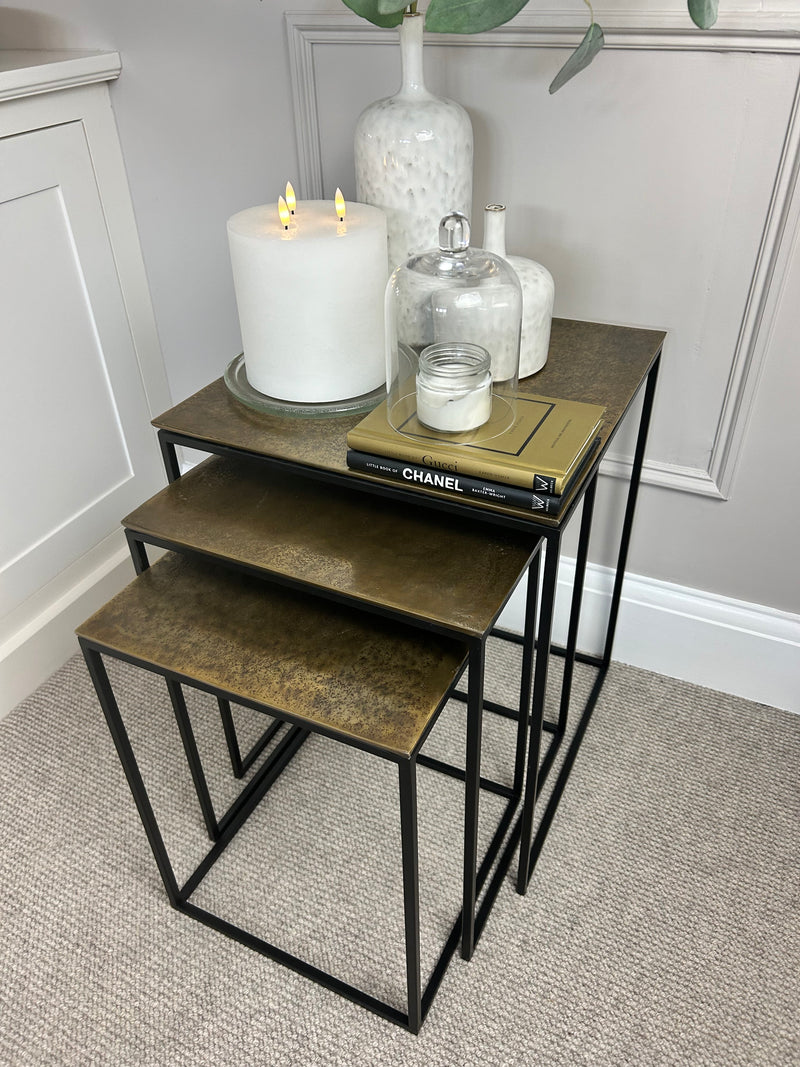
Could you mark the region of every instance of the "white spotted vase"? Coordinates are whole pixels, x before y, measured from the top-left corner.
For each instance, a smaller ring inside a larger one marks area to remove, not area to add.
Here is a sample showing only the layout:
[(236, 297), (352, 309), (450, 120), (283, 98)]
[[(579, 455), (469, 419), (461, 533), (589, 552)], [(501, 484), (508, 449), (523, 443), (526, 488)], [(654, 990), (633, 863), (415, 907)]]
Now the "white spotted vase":
[(423, 14), (406, 15), (400, 27), (402, 79), (398, 93), (369, 105), (358, 119), (355, 135), (356, 200), (382, 208), (387, 217), (390, 272), (414, 254), (437, 246), (439, 222), (448, 212), (459, 211), (470, 217), (472, 199), (473, 133), (469, 116), (461, 105), (430, 93), (425, 86), (423, 75)]
[(506, 213), (504, 205), (492, 204), (484, 209), (484, 249), (501, 257), (515, 270), (522, 288), (522, 326), (519, 363), (519, 379), (530, 376), (543, 368), (547, 360), (554, 301), (554, 281), (549, 271), (539, 263), (523, 257), (506, 253)]

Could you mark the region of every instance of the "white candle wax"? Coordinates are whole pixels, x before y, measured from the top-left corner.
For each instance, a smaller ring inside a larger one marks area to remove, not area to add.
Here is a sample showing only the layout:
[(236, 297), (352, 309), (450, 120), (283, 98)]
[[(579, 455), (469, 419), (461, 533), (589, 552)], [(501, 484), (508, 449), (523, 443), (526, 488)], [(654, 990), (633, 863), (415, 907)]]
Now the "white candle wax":
[(417, 416), (420, 422), (432, 429), (448, 432), (456, 432), (475, 429), (483, 425), (490, 417), (492, 408), (491, 381), (487, 381), (466, 392), (455, 391), (448, 393), (441, 389), (429, 387), (418, 381), (416, 393), (417, 403)]
[(382, 211), (372, 206), (348, 202), (344, 222), (337, 217), (333, 200), (299, 202), (286, 230), (279, 217), (277, 205), (264, 205), (241, 211), (228, 220), (227, 227), (247, 378), (252, 387), (268, 396), (287, 401), (320, 403), (352, 398), (375, 390), (385, 382), (384, 331), (384, 292), (388, 276), (386, 219)]

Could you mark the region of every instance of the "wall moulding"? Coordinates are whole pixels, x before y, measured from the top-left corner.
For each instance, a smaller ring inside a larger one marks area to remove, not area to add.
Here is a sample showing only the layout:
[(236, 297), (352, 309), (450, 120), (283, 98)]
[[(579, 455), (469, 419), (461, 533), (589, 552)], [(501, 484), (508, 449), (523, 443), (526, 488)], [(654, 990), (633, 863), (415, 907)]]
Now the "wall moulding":
[[(738, 335), (719, 392), (717, 413), (709, 435), (714, 440), (703, 466), (693, 463), (665, 462), (655, 457), (645, 463), (642, 481), (674, 490), (725, 499), (734, 477), (794, 242), (800, 225), (800, 196), (796, 193), (800, 154), (800, 80), (795, 79), (794, 99), (788, 111), (768, 203), (756, 205), (764, 220), (745, 298), (739, 311)], [(784, 57), (796, 65), (800, 52), (798, 18), (780, 10), (722, 13), (714, 30), (704, 32), (687, 25), (686, 12), (646, 12), (621, 10), (599, 12), (608, 51), (723, 53), (744, 53)], [(286, 20), (300, 181), (303, 197), (323, 197), (323, 152), (319, 115), (317, 49), (345, 45), (396, 45), (396, 31), (380, 29), (351, 14), (286, 13)], [(569, 13), (553, 9), (517, 16), (512, 25), (474, 36), (437, 35), (435, 44), (498, 49), (545, 49), (573, 47), (586, 25), (584, 11)], [(630, 474), (631, 456), (613, 454), (603, 466), (603, 474), (623, 478)]]
[(49, 52), (17, 50), (0, 50), (0, 101), (117, 79), (121, 71), (121, 59), (117, 52), (91, 52), (62, 50)]

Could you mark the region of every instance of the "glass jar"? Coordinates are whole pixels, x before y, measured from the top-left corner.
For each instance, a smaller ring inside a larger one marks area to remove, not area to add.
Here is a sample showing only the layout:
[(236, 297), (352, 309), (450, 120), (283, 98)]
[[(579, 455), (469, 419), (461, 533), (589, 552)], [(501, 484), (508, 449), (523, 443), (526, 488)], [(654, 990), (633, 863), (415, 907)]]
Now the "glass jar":
[(424, 426), (437, 431), (456, 433), (476, 429), (485, 424), (490, 417), (492, 408), (492, 390), (491, 363), (489, 353), (482, 347), (464, 342), (445, 342), (427, 346), (420, 354), (416, 379), (417, 418)]
[(492, 253), (469, 246), (470, 228), (466, 215), (453, 211), (440, 220), (439, 247), (412, 256), (393, 271), (386, 289), (387, 411), (390, 424), (402, 434), (416, 408), (417, 375), (421, 353), (430, 346), (451, 342), (460, 346), (478, 346), (489, 353), (492, 413), (477, 431), (476, 440), (495, 436), (513, 424), (518, 376), (523, 294), (516, 274), (506, 261)]

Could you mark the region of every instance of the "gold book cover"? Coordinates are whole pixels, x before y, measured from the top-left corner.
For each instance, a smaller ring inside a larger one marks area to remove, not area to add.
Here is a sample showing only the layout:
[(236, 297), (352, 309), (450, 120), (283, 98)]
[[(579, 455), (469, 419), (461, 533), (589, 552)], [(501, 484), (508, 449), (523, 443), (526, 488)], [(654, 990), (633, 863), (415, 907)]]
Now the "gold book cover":
[(493, 421), (507, 420), (507, 407), (496, 403), (490, 420), (478, 430), (461, 433), (444, 433), (429, 429), (417, 419), (412, 397), (397, 430), (388, 422), (385, 400), (347, 434), (347, 444), (350, 449), (419, 464), (429, 468), (524, 487), (540, 493), (561, 494), (586, 453), (594, 444), (606, 408), (597, 405), (528, 394), (517, 394), (513, 424), (493, 434)]

